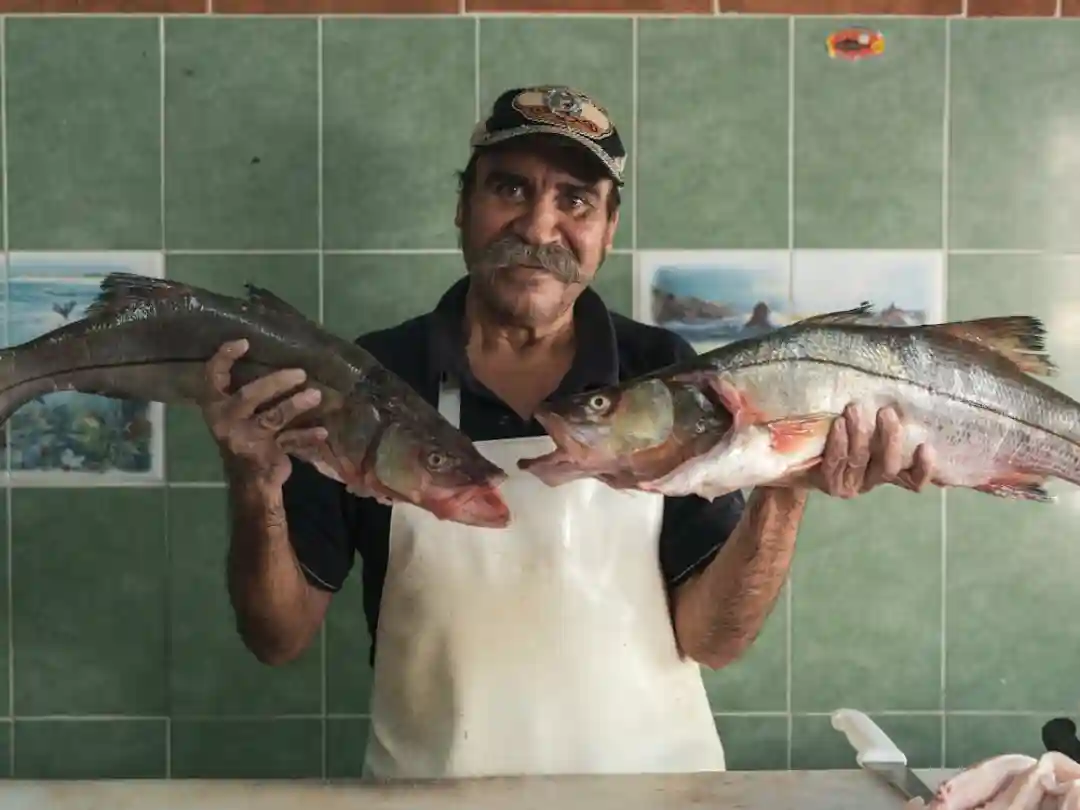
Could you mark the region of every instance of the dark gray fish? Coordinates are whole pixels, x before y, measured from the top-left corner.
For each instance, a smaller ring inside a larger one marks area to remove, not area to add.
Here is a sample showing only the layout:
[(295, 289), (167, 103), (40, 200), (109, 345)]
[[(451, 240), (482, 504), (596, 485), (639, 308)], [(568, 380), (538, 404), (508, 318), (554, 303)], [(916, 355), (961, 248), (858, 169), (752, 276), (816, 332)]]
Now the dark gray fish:
[(269, 291), (249, 284), (247, 299), (227, 296), (176, 281), (115, 272), (103, 278), (99, 294), (84, 317), (27, 342), (0, 352), (0, 425), (31, 398), (63, 389), (127, 400), (157, 401), (169, 405), (196, 405), (203, 394), (206, 362), (226, 342), (246, 338), (250, 347), (232, 369), (233, 390), (278, 369), (299, 368), (307, 373), (306, 386), (320, 389), (320, 404), (289, 424), (289, 428), (325, 427), (334, 464), (317, 457), (294, 453), (359, 496), (414, 504), (445, 520), (487, 527), (505, 527), (510, 521), (509, 509), (497, 491), (506, 473), (481, 455), (469, 440), (422, 397), (360, 346), (332, 334)]

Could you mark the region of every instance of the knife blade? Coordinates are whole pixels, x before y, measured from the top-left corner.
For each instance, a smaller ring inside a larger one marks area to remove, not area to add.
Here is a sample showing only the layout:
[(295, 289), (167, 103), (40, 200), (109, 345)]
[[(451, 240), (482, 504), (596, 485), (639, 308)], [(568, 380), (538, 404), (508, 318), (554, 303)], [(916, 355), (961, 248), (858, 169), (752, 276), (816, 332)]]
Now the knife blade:
[(935, 798), (935, 792), (908, 767), (906, 756), (873, 720), (864, 713), (855, 709), (841, 708), (832, 713), (831, 720), (833, 728), (843, 733), (856, 752), (856, 762), (863, 769), (869, 771), (900, 792), (906, 799), (921, 798), (928, 804)]

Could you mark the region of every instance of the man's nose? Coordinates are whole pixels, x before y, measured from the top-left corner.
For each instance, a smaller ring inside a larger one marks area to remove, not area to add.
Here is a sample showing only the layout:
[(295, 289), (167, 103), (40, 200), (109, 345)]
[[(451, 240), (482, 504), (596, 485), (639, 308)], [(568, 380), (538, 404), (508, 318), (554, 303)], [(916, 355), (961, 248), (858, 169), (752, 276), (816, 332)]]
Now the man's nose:
[(545, 198), (539, 198), (532, 202), (521, 214), (516, 223), (516, 230), (523, 239), (534, 245), (540, 245), (558, 241), (558, 212), (553, 201)]

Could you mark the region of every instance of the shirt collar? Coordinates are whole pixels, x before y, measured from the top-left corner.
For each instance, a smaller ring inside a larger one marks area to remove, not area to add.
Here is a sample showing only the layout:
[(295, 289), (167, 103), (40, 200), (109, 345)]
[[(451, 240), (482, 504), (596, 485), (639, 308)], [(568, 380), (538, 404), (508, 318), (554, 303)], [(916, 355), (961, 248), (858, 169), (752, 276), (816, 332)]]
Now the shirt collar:
[[(618, 383), (619, 377), (619, 359), (615, 331), (609, 311), (600, 296), (587, 286), (574, 303), (574, 320), (577, 345), (573, 362), (555, 394), (560, 395)], [(465, 276), (446, 291), (432, 312), (432, 328), (429, 332), (430, 350), (434, 373), (437, 379), (452, 375), (463, 381), (473, 382), (468, 369), (464, 329), (465, 300), (471, 278)]]

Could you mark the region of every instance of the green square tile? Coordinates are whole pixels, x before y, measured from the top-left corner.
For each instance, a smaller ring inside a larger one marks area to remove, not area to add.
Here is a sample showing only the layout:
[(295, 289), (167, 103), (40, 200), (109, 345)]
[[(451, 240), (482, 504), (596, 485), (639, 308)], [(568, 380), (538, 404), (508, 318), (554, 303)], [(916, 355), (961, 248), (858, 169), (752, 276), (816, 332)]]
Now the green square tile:
[[(955, 710), (1053, 710), (1077, 705), (1080, 695), (1075, 674), (1080, 668), (1080, 648), (1063, 642), (1060, 629), (1045, 617), (1072, 614), (1076, 571), (1080, 565), (1080, 550), (1075, 541), (1075, 507), (1080, 504), (1080, 488), (1054, 480), (1048, 488), (1062, 500), (1052, 505), (1004, 500), (966, 490), (949, 491), (947, 502), (947, 708)], [(1021, 256), (953, 256), (950, 261), (948, 311), (950, 320), (1010, 314), (1029, 314), (1044, 319), (1048, 352), (1061, 368), (1059, 376), (1045, 381), (1074, 397), (1080, 396), (1080, 333), (1068, 302), (1080, 298), (1080, 259)]]
[[(799, 715), (793, 716), (791, 768), (799, 770), (853, 769), (857, 767), (856, 754), (844, 735), (832, 727), (830, 715)], [(916, 768), (941, 768), (942, 756), (942, 715), (889, 714), (881, 715), (868, 712), (871, 718), (897, 745), (906, 754), (909, 766)]]
[(950, 768), (966, 767), (987, 758), (1005, 753), (1026, 755), (1037, 758), (1046, 753), (1041, 737), (1041, 726), (1054, 715), (1045, 714), (1033, 715), (1012, 714), (996, 715), (967, 714), (963, 715), (947, 714), (945, 718), (946, 738), (946, 750), (945, 767)]
[[(243, 286), (249, 282), (269, 289), (314, 319), (319, 318), (319, 291), (318, 258), (314, 255), (252, 255), (232, 254), (204, 255), (168, 255), (166, 267), (166, 276), (228, 295), (247, 296)], [(215, 482), (223, 480), (219, 455), (200, 411), (190, 405), (166, 408), (166, 464), (168, 480), (172, 482), (182, 481)]]
[(787, 684), (788, 668), (787, 635), (788, 587), (786, 583), (772, 612), (767, 618), (760, 634), (751, 647), (738, 660), (716, 671), (703, 667), (702, 676), (714, 712), (742, 712), (787, 711)]
[(12, 747), (13, 725), (11, 721), (3, 720), (0, 723), (0, 779), (6, 779), (11, 777), (12, 771)]
[(363, 777), (363, 767), (370, 725), (369, 720), (357, 718), (330, 718), (327, 722), (327, 776), (331, 779), (357, 779)]
[(498, 95), (511, 88), (543, 84), (566, 84), (587, 94), (609, 112), (628, 151), (625, 185), (621, 192), (620, 222), (613, 245), (618, 248), (632, 247), (633, 199), (630, 181), (637, 148), (633, 140), (633, 33), (631, 19), (579, 19), (568, 17), (483, 18), (480, 22), (480, 92), (481, 114), (486, 116)]
[(1075, 112), (1080, 106), (1080, 86), (1074, 78), (1080, 73), (1080, 20), (950, 20), (951, 129), (950, 180), (950, 246), (955, 249), (1050, 249), (1073, 250), (1080, 248), (1080, 186), (1066, 178), (1076, 178)]
[(465, 266), (459, 254), (400, 254), (368, 255), (326, 255), (324, 262), (324, 323), (326, 328), (350, 340), (368, 332), (389, 327), (432, 310), (449, 287), (465, 275)]
[(610, 254), (598, 271), (591, 286), (593, 290), (599, 294), (608, 308), (612, 311), (630, 318), (634, 318), (634, 304), (633, 300), (634, 290), (634, 262), (632, 254)]
[(726, 768), (730, 771), (753, 770), (786, 770), (788, 758), (788, 718), (783, 716), (739, 715), (722, 715), (715, 718), (725, 752)]
[(639, 21), (638, 136), (638, 249), (784, 248), (788, 246), (789, 130), (788, 94), (789, 40), (787, 19), (648, 19)]
[(883, 31), (887, 45), (883, 57), (855, 62), (828, 57), (825, 40), (840, 24), (836, 19), (798, 19), (795, 26), (794, 169), (796, 247), (857, 247), (864, 248), (939, 247), (942, 243), (942, 198), (945, 86), (945, 20), (860, 19), (858, 24)]
[(22, 779), (98, 780), (103, 779), (163, 779), (167, 774), (167, 727), (165, 719), (126, 719), (122, 720), (87, 720), (17, 721), (15, 729), (16, 751), (14, 765), (15, 778)]
[(278, 720), (221, 721), (174, 720), (171, 726), (171, 773), (173, 778), (188, 779), (299, 779), (320, 777), (322, 772), (323, 724), (319, 719), (276, 719)]
[(166, 244), (169, 249), (301, 249), (318, 247), (318, 89), (317, 22), (314, 18), (166, 19), (165, 160)]
[(161, 173), (160, 48), (158, 23), (155, 19), (111, 18), (10, 18), (6, 21), (7, 143), (10, 243), (13, 249), (144, 249), (161, 247)]
[(87, 714), (165, 714), (167, 707), (166, 681), (165, 492), (159, 488), (94, 487), (81, 489), (23, 488), (12, 490), (12, 543), (14, 663), (14, 712), (18, 715)]
[[(10, 583), (8, 565), (8, 512), (7, 488), (0, 488), (0, 529), (3, 539), (0, 543), (0, 718), (11, 715), (10, 683), (10, 663), (9, 659), (11, 618), (8, 609), (8, 590)], [(0, 720), (0, 776), (3, 772), (5, 751), (1, 750), (5, 732), (1, 730), (5, 727)], [(2, 463), (4, 455), (0, 450), (0, 463)]]
[[(327, 19), (323, 28), (323, 127), (324, 239), (328, 249), (454, 248), (458, 242), (454, 219), (457, 196), (457, 175), (468, 159), (468, 139), (475, 121), (475, 31), (472, 19)], [(438, 54), (437, 67), (418, 55)]]
[(318, 636), (301, 658), (282, 666), (269, 667), (261, 664), (245, 646), (238, 635), (226, 585), (226, 561), (229, 544), (226, 490), (222, 488), (174, 488), (169, 491), (169, 534), (171, 557), (171, 649), (170, 690), (172, 711), (176, 715), (275, 715), (317, 713), (321, 710), (322, 678), (320, 642)]
[(368, 714), (370, 706), (370, 695), (374, 672), (370, 664), (371, 638), (367, 628), (363, 602), (362, 559), (357, 555), (354, 566), (344, 587), (333, 599), (326, 618), (327, 670), (327, 711), (332, 714)]
[(850, 501), (814, 494), (810, 499), (799, 534), (792, 572), (793, 603), (792, 704), (794, 712), (831, 711), (842, 705), (852, 705), (864, 711), (899, 710), (935, 710), (940, 708), (941, 638), (941, 492), (937, 490), (916, 494), (889, 485)]

